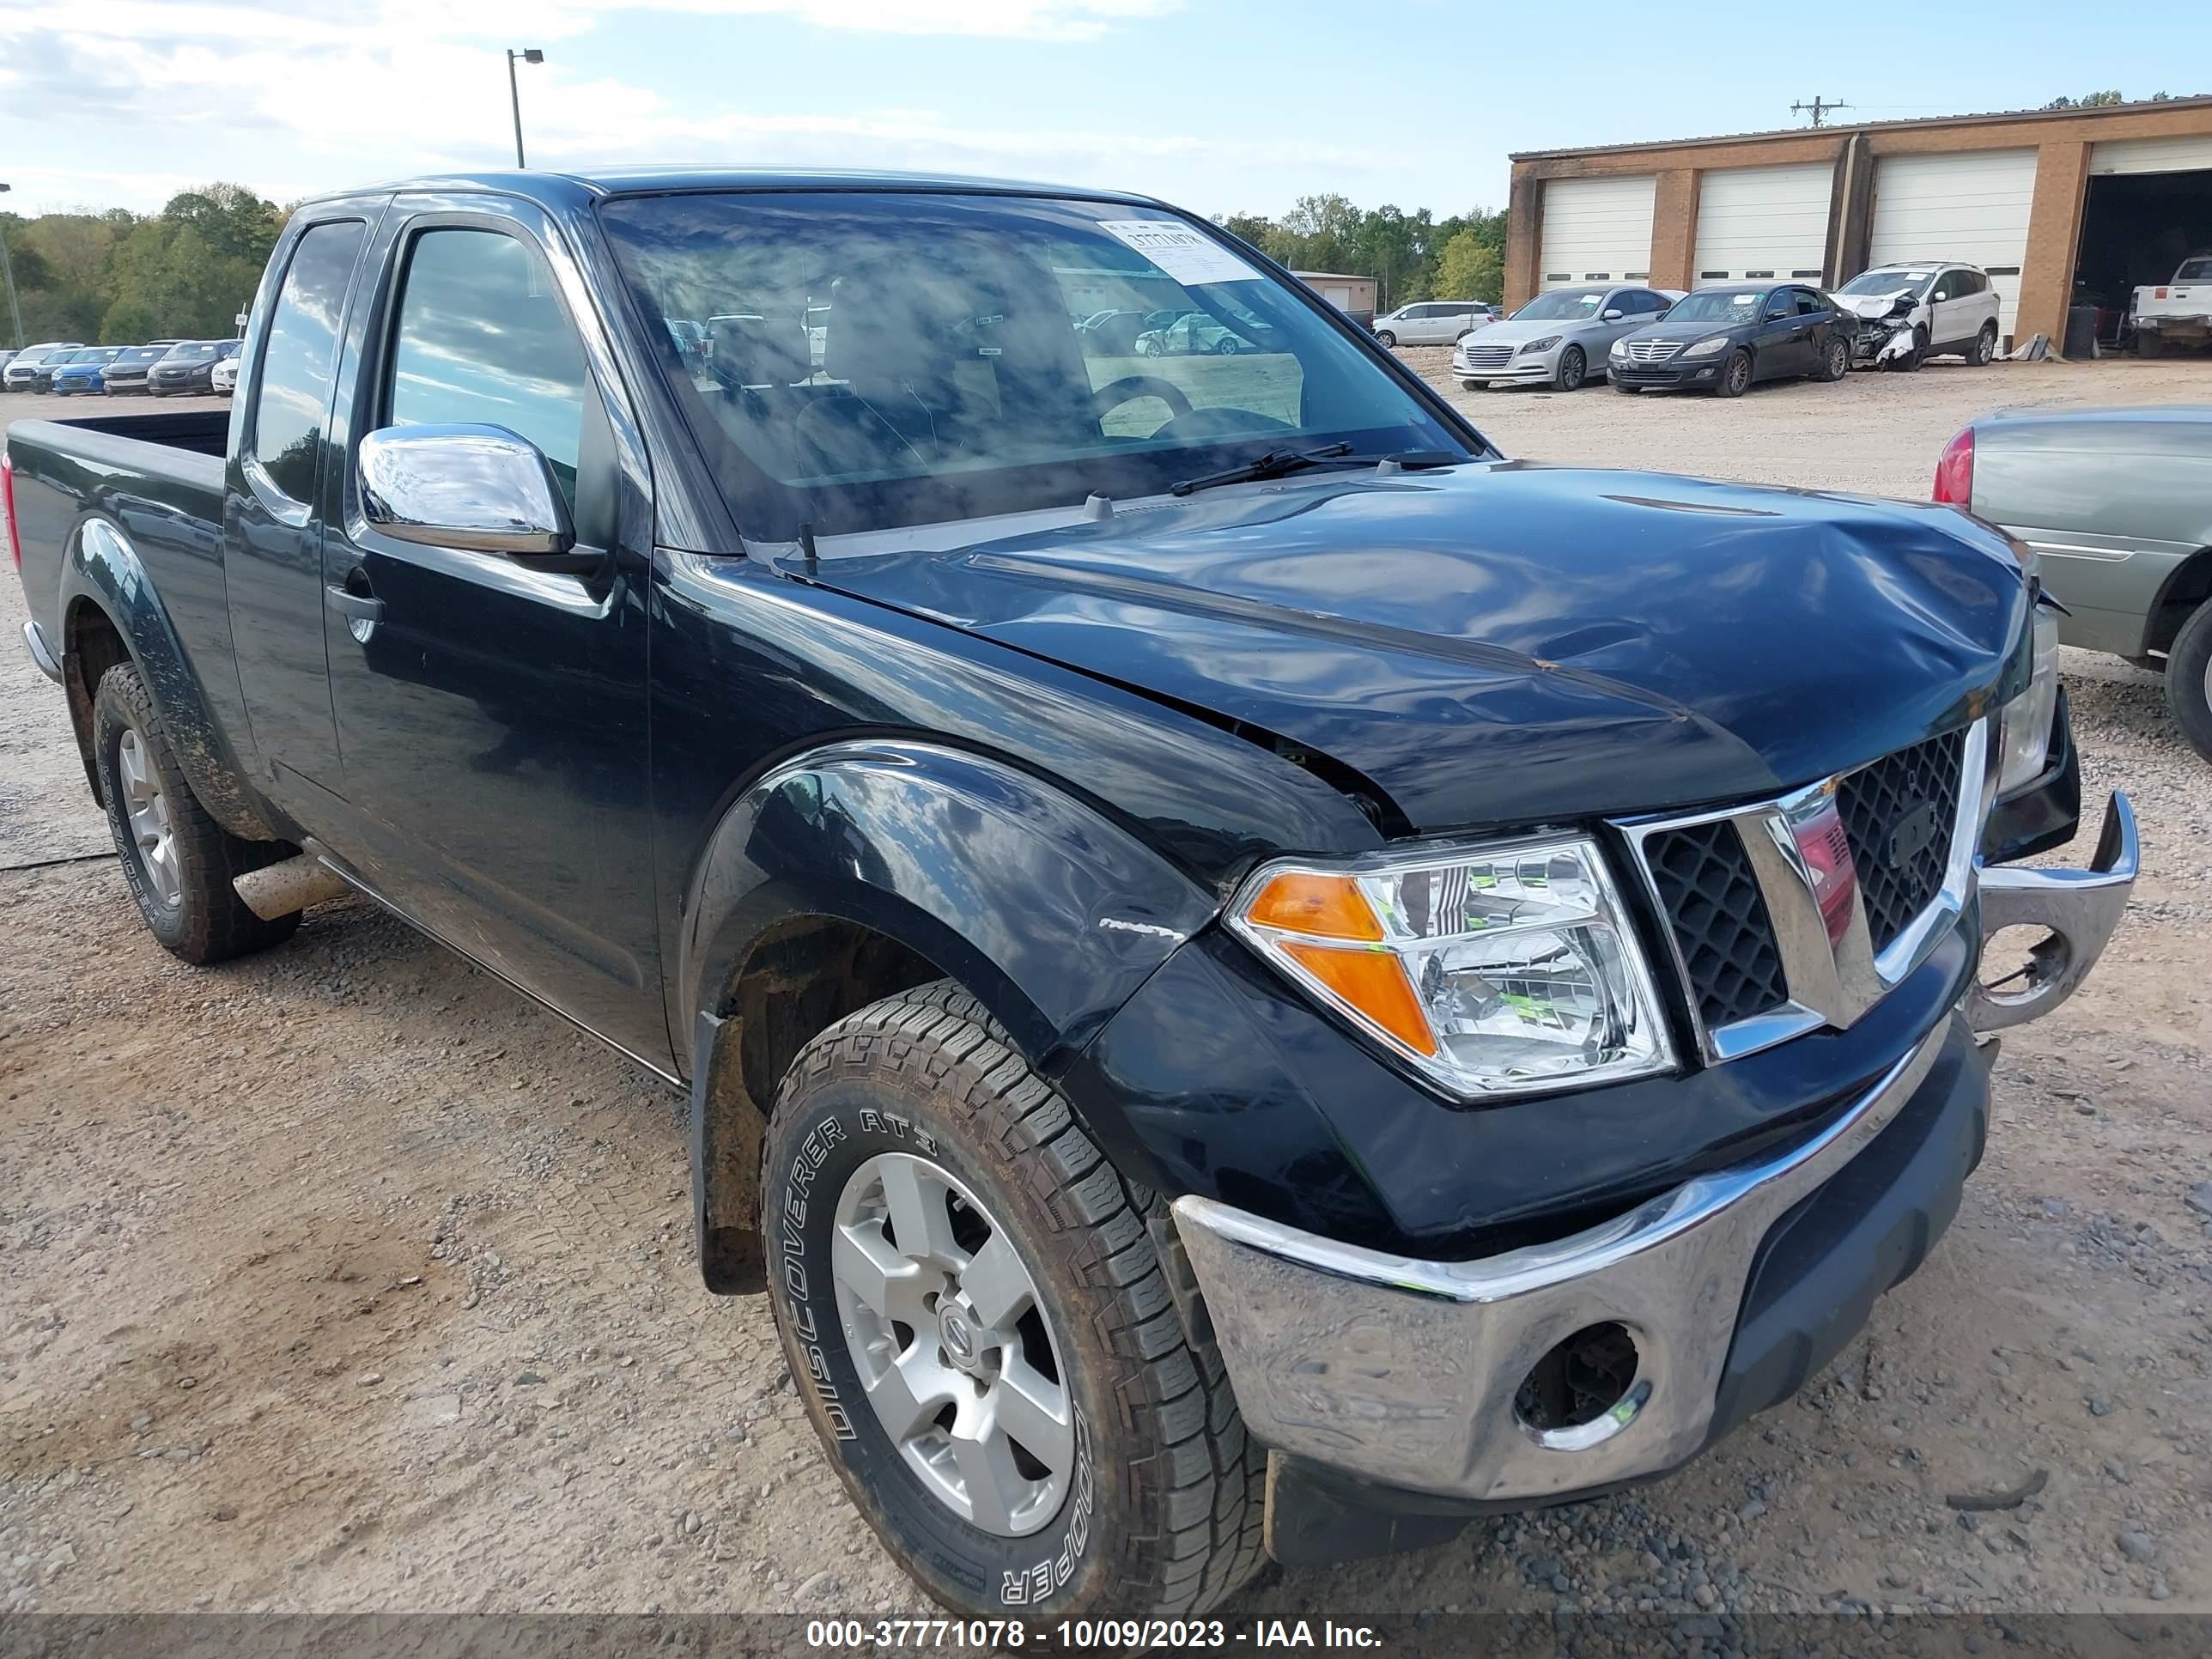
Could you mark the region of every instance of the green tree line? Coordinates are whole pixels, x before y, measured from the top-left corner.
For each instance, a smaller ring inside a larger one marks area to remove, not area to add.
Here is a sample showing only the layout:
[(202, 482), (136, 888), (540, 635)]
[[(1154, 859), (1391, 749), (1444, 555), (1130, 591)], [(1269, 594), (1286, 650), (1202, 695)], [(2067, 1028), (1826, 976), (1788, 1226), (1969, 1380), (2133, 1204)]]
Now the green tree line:
[(1480, 208), (1438, 218), (1425, 208), (1409, 214), (1394, 205), (1364, 210), (1340, 194), (1304, 196), (1279, 219), (1241, 212), (1218, 216), (1223, 227), (1293, 269), (1372, 276), (1378, 282), (1377, 311), (1426, 299), (1465, 299), (1495, 302), (1502, 297), (1507, 214)]
[(157, 214), (144, 216), (125, 210), (0, 216), (21, 318), (22, 343), (46, 339), (74, 339), (104, 344), (131, 344), (158, 337), (222, 338), (235, 333), (234, 316), (247, 306), (289, 211), (235, 185), (219, 183), (173, 196)]

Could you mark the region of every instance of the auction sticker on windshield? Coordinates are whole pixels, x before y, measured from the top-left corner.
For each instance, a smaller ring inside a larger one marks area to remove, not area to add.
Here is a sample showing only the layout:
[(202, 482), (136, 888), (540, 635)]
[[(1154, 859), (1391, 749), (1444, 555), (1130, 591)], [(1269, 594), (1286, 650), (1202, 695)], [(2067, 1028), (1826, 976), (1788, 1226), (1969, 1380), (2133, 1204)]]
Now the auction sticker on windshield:
[(1258, 280), (1260, 274), (1231, 251), (1194, 228), (1167, 222), (1147, 220), (1099, 221), (1100, 228), (1152, 260), (1166, 275), (1185, 286), (1225, 282)]

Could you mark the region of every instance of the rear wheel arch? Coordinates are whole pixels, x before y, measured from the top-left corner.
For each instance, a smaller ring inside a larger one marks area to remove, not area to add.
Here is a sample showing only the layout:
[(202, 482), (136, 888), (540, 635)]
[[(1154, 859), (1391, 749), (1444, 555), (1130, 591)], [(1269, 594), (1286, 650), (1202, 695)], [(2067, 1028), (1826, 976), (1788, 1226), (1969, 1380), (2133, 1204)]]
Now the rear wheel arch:
[(2191, 616), (2201, 606), (2212, 600), (2212, 546), (2206, 546), (2191, 555), (2169, 573), (2146, 619), (2144, 651), (2169, 651)]
[(62, 645), (63, 684), (72, 728), (94, 800), (106, 805), (100, 775), (94, 758), (93, 707), (101, 679), (116, 664), (133, 660), (126, 639), (112, 618), (91, 598), (81, 595), (70, 602), (64, 617)]

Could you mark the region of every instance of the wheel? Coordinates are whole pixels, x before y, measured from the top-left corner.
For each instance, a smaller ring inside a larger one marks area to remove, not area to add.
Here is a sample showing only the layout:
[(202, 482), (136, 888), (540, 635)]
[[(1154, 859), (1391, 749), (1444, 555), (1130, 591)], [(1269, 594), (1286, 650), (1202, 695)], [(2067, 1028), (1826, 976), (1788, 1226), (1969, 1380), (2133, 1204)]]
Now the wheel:
[(2166, 343), (2162, 333), (2155, 330), (2139, 330), (2135, 336), (2136, 349), (2138, 356), (2146, 358), (2161, 357), (2165, 352)]
[(1929, 340), (1924, 330), (1916, 325), (1912, 331), (1913, 346), (1904, 356), (1887, 360), (1887, 368), (1895, 372), (1910, 373), (1917, 371), (1922, 366), (1928, 354)]
[(1830, 340), (1825, 352), (1818, 378), (1826, 382), (1838, 382), (1846, 378), (1850, 368), (1850, 351), (1849, 343), (1839, 337)]
[(1141, 354), (1147, 356), (1156, 358), (1164, 355), (1164, 348), (1162, 343), (1156, 339), (1150, 339), (1139, 343)]
[(297, 850), (285, 843), (246, 842), (231, 835), (213, 819), (198, 800), (174, 757), (162, 724), (134, 665), (124, 662), (107, 670), (96, 691), (93, 708), (95, 767), (112, 840), (130, 890), (149, 928), (164, 947), (186, 962), (205, 965), (262, 950), (289, 937), (299, 925), (299, 913), (265, 921), (246, 907), (231, 884), (237, 877), (290, 856)]
[(1554, 380), (1555, 387), (1560, 392), (1571, 392), (1579, 388), (1587, 378), (1587, 363), (1583, 350), (1578, 346), (1570, 345), (1562, 354)]
[(1241, 348), (1235, 336), (1224, 336), (1217, 342), (1212, 349), (1216, 355), (1236, 355)]
[(773, 1306), (789, 1366), (832, 1466), (878, 1537), (929, 1595), (964, 1616), (1202, 1614), (1247, 1581), (1261, 1564), (1263, 1455), (1246, 1434), (1201, 1314), (1188, 1329), (1170, 1288), (1191, 1280), (1158, 1200), (1125, 1183), (1073, 1117), (1067, 1104), (969, 995), (943, 982), (878, 1002), (837, 1022), (805, 1048), (778, 1089), (765, 1148), (763, 1216)]
[(2199, 605), (2182, 627), (2171, 648), (2165, 667), (2167, 699), (2185, 737), (2201, 756), (2212, 762), (2212, 601)]
[(1477, 380), (1461, 378), (1458, 383), (1462, 390), (1474, 391), (1482, 386), (1484, 383)]
[(1616, 380), (1612, 382), (1614, 391), (1625, 394), (1637, 394), (1643, 389), (1635, 386), (1624, 384)]
[(1387, 348), (1395, 349), (1397, 344), (1397, 339), (1392, 330), (1377, 330), (1376, 337), (1379, 343)]
[(1717, 396), (1727, 398), (1741, 398), (1750, 386), (1753, 376), (1753, 363), (1748, 353), (1739, 348), (1732, 351), (1723, 365), (1715, 384), (1714, 392)]
[(1993, 362), (1996, 353), (1998, 333), (1996, 323), (1992, 320), (1984, 325), (1966, 355), (1969, 366), (1986, 367)]

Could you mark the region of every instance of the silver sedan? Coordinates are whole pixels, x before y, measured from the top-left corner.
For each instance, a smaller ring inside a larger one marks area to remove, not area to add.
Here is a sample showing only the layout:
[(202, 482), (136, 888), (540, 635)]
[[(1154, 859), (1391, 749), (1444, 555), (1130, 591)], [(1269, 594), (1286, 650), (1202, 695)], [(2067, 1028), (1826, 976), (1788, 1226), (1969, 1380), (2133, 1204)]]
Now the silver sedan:
[(1504, 320), (1462, 339), (1454, 355), (1453, 371), (1464, 388), (1501, 384), (1546, 384), (1565, 392), (1577, 388), (1594, 374), (1602, 374), (1613, 339), (1658, 319), (1680, 295), (1632, 284), (1562, 286), (1536, 296)]

